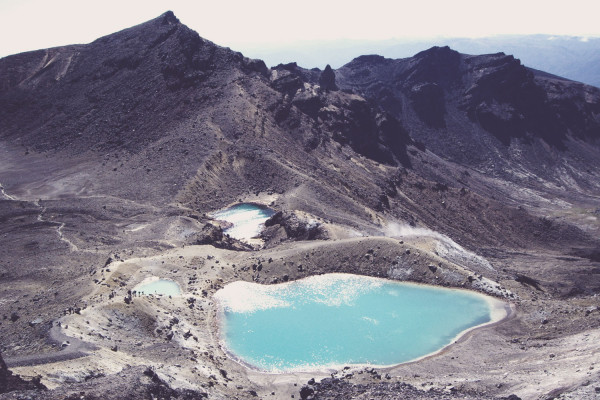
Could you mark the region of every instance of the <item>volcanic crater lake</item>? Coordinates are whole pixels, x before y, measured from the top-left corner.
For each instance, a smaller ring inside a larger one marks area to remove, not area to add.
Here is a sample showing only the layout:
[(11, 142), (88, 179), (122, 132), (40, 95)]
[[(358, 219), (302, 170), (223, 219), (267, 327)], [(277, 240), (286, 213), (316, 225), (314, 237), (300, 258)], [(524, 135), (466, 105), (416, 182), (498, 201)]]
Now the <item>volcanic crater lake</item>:
[(134, 289), (138, 294), (143, 295), (158, 295), (173, 296), (177, 296), (181, 294), (181, 290), (178, 284), (172, 280), (155, 278), (151, 278), (136, 286)]
[(345, 365), (369, 365), (378, 366), (393, 365), (417, 359), (436, 352), (453, 342), (462, 333), (474, 327), (500, 320), (506, 316), (505, 303), (475, 292), (399, 282), (348, 274), (327, 274), (276, 285), (263, 285), (240, 281), (229, 284), (215, 294), (220, 314), (220, 339), (222, 345), (230, 355), (248, 366), (268, 372), (338, 368)]
[(240, 240), (249, 240), (255, 237), (260, 233), (264, 226), (264, 222), (274, 214), (273, 210), (267, 207), (251, 203), (241, 203), (221, 210), (217, 211), (212, 214), (213, 218), (231, 223), (231, 227), (227, 228), (224, 232), (233, 238)]

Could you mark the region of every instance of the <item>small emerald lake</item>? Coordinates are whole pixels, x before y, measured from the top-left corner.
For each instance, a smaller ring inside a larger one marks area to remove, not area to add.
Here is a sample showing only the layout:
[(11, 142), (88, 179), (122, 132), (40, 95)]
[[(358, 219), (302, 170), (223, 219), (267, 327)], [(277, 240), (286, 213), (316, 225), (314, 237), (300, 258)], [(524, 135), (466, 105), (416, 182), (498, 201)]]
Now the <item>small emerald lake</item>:
[(274, 214), (274, 211), (267, 207), (251, 203), (240, 203), (222, 210), (217, 211), (212, 214), (213, 218), (231, 223), (231, 227), (227, 228), (224, 232), (233, 238), (240, 240), (249, 240), (259, 235), (264, 226), (264, 222)]
[(506, 314), (504, 303), (475, 292), (398, 282), (347, 274), (328, 274), (277, 285), (262, 285), (240, 281), (229, 284), (215, 294), (221, 315), (221, 343), (231, 355), (246, 364), (258, 369), (271, 372), (335, 368), (346, 365), (391, 365), (414, 360), (438, 351), (454, 341), (463, 332), (477, 326), (502, 319)]
[(181, 294), (181, 290), (178, 284), (172, 280), (155, 278), (151, 278), (136, 286), (134, 289), (138, 294), (143, 295), (158, 295), (173, 296), (177, 296)]

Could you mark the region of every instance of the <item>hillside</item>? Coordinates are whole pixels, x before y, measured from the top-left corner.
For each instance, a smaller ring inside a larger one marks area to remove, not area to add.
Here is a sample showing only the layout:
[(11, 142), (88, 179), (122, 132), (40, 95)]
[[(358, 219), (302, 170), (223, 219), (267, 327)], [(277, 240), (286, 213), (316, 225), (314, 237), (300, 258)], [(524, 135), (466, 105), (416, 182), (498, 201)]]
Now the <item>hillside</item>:
[[(476, 290), (504, 298), (515, 311), (509, 320), (477, 331), (439, 354), (414, 363), (379, 370), (389, 381), (355, 371), (354, 378), (330, 380), (314, 387), (314, 398), (381, 394), (386, 399), (401, 391), (415, 398), (502, 398), (515, 394), (527, 399), (565, 392), (578, 398), (593, 398), (600, 379), (593, 369), (598, 348), (600, 271), (600, 89), (522, 66), (518, 59), (502, 53), (474, 56), (438, 46), (401, 60), (364, 55), (337, 69), (305, 69), (294, 63), (267, 68), (265, 64), (202, 38), (168, 12), (155, 19), (89, 43), (24, 53), (0, 59), (0, 233), (4, 239), (0, 244), (0, 331), (2, 356), (13, 373), (27, 377), (39, 376), (47, 389), (28, 392), (35, 399), (94, 398), (255, 398), (291, 398), (312, 377), (322, 380), (330, 372), (286, 373), (278, 380), (232, 361), (215, 338), (218, 325), (212, 294), (225, 284), (239, 279), (269, 284), (330, 272), (345, 272)], [(253, 248), (226, 237), (209, 213), (237, 202), (257, 202), (282, 212), (263, 235), (265, 246)], [(130, 290), (150, 273), (174, 279), (186, 290), (186, 297), (169, 299), (131, 298)], [(537, 365), (557, 359), (542, 372)], [(468, 366), (461, 361), (466, 351), (472, 359)], [(305, 232), (316, 223), (318, 236)]]

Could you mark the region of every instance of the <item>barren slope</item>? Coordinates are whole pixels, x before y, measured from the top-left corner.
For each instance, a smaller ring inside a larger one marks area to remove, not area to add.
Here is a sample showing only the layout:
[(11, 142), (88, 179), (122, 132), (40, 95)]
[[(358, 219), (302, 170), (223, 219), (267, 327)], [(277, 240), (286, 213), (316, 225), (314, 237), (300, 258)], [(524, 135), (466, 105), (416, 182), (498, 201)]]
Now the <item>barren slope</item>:
[[(531, 399), (567, 392), (591, 399), (600, 383), (595, 367), (600, 329), (597, 294), (600, 290), (599, 238), (600, 170), (600, 90), (526, 68), (505, 54), (471, 56), (436, 47), (408, 59), (390, 60), (375, 56), (361, 56), (339, 70), (307, 70), (290, 63), (268, 70), (264, 64), (201, 38), (168, 12), (158, 18), (89, 43), (14, 55), (0, 60), (0, 295), (0, 349), (10, 368), (25, 376), (39, 375), (52, 390), (28, 393), (33, 398), (97, 398), (196, 397), (227, 398), (290, 398), (312, 377), (330, 377), (330, 371), (273, 376), (248, 369), (230, 360), (218, 345), (213, 293), (228, 282), (243, 279), (268, 284), (328, 272), (346, 272), (472, 289), (505, 298), (516, 312), (509, 321), (476, 332), (440, 355), (412, 364), (376, 371), (333, 372), (334, 378), (313, 387), (315, 398), (393, 398), (399, 391), (416, 398), (500, 398), (515, 393)], [(206, 213), (239, 201), (257, 201), (283, 212), (265, 233), (266, 248), (244, 251), (248, 247), (224, 237)], [(180, 298), (131, 298), (128, 291), (150, 274), (175, 279), (186, 293)], [(303, 235), (302, 226), (311, 220), (318, 222), (319, 235)], [(9, 392), (0, 398), (18, 398), (20, 392)]]

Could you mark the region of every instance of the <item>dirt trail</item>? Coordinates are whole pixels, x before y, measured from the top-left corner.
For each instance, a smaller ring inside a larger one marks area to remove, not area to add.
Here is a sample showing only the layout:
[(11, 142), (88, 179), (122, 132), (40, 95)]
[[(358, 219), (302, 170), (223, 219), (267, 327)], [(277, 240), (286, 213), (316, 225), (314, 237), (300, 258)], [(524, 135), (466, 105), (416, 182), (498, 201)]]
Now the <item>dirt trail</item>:
[(48, 334), (48, 340), (51, 344), (55, 344), (59, 348), (63, 348), (58, 352), (37, 354), (8, 358), (4, 359), (9, 368), (31, 366), (64, 361), (76, 359), (82, 357), (88, 356), (91, 351), (98, 349), (98, 347), (94, 345), (73, 337), (67, 336), (58, 325), (53, 325)]

